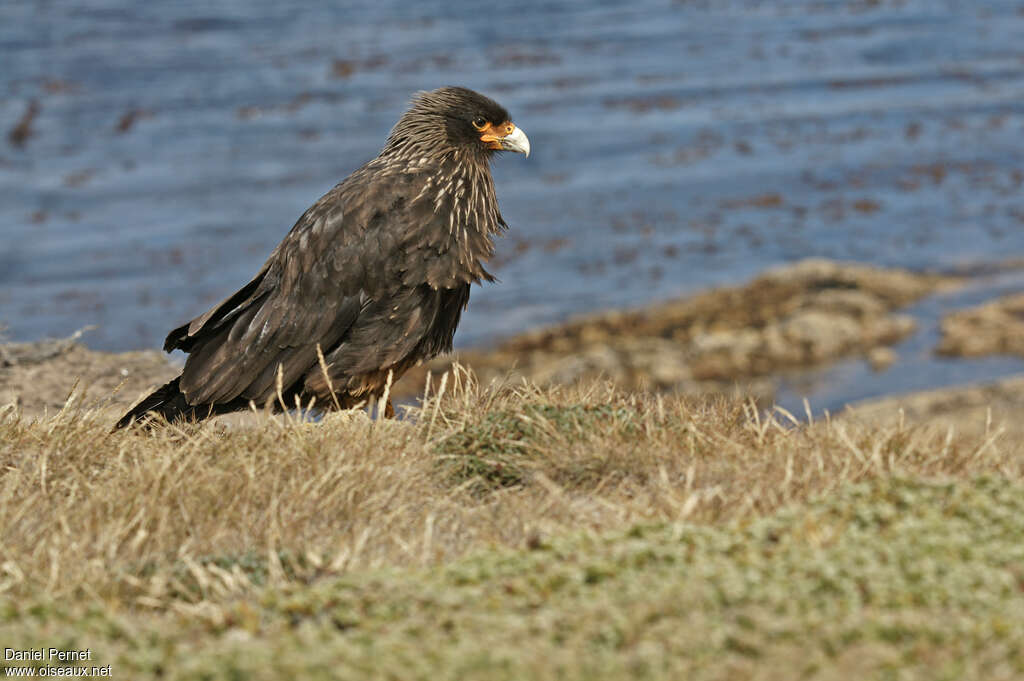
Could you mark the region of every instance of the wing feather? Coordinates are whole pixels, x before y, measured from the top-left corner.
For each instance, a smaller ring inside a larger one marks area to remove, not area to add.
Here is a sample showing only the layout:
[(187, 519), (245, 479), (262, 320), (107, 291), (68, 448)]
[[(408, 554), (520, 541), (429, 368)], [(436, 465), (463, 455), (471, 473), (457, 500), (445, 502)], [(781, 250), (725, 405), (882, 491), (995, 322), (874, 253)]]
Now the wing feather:
[(325, 195), (303, 214), (251, 282), (204, 314), (170, 333), (165, 348), (190, 351), (179, 385), (189, 404), (218, 404), (241, 398), (261, 403), (275, 395), (279, 366), (285, 388), (318, 374), (317, 345), (323, 350), (340, 387), (363, 373), (382, 370), (408, 358), (428, 336), (443, 305), (439, 297), (439, 288), (468, 288), (468, 282), (479, 278), (479, 271), (465, 267), (466, 259), (448, 233), (448, 218), (435, 212), (431, 200), (416, 201), (429, 181), (427, 172), (390, 172), (369, 163)]

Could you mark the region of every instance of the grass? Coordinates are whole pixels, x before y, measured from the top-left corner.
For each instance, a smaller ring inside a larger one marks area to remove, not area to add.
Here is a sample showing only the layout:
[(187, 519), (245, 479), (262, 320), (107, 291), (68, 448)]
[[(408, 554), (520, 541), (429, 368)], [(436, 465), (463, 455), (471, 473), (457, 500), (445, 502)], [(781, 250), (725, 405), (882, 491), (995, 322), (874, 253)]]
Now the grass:
[(450, 481), (454, 483), (466, 482), (480, 495), (501, 487), (521, 486), (527, 484), (531, 476), (531, 467), (556, 462), (556, 468), (550, 471), (559, 479), (566, 478), (575, 486), (583, 482), (577, 478), (602, 474), (607, 467), (603, 465), (604, 459), (589, 457), (559, 462), (547, 455), (551, 450), (567, 448), (574, 444), (601, 440), (606, 437), (638, 435), (637, 410), (608, 404), (574, 404), (564, 405), (526, 402), (511, 408), (499, 408), (485, 414), (480, 418), (451, 433), (432, 448), (450, 474)]
[(963, 437), (941, 428), (859, 423), (836, 420), (800, 425), (783, 413), (769, 418), (741, 400), (668, 398), (617, 392), (609, 387), (481, 389), (461, 372), (445, 392), (402, 421), (373, 421), (360, 411), (330, 415), (317, 424), (260, 415), (251, 427), (173, 427), (150, 433), (108, 433), (113, 414), (71, 403), (57, 416), (31, 423), (9, 410), (0, 420), (0, 647), (91, 647), (96, 664), (111, 664), (115, 678), (212, 679), (348, 678), (357, 679), (789, 679), (794, 678), (1013, 679), (1024, 675), (1024, 447), (993, 432)]

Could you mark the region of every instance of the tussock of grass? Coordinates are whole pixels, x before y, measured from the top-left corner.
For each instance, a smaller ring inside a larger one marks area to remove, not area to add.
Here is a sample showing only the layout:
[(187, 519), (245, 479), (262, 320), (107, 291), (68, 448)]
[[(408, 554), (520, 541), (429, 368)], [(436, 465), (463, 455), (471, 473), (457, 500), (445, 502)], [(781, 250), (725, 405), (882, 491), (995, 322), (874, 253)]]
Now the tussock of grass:
[(620, 393), (601, 386), (543, 391), (532, 388), (481, 390), (463, 373), (446, 392), (401, 421), (372, 421), (363, 413), (340, 413), (316, 424), (261, 416), (252, 427), (174, 427), (149, 433), (108, 433), (112, 415), (70, 407), (50, 420), (29, 423), (10, 411), (0, 418), (0, 635), (6, 646), (87, 646), (124, 678), (684, 678), (873, 678), (1013, 678), (1023, 673), (1024, 457), (1020, 443), (923, 427), (875, 426), (835, 421), (804, 425), (765, 416), (741, 401), (674, 399)]
[[(515, 409), (500, 409), (486, 413), (478, 420), (465, 424), (435, 445), (434, 450), (451, 473), (453, 483), (467, 482), (479, 493), (502, 487), (522, 485), (528, 483), (531, 469), (553, 463), (548, 455), (552, 449), (563, 449), (575, 445), (599, 442), (605, 438), (626, 435), (638, 435), (636, 410), (622, 406), (578, 404), (563, 405), (526, 403)], [(601, 475), (603, 467), (599, 458), (569, 461), (568, 469), (560, 466), (552, 470), (557, 481), (577, 485), (583, 482), (574, 478)]]

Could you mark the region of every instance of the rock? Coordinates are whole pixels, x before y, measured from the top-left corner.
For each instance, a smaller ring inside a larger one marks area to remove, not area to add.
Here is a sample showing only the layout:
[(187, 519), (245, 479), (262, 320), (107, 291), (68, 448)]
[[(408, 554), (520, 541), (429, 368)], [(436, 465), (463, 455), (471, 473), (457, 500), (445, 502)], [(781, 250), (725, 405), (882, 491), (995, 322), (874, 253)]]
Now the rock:
[(892, 366), (898, 359), (897, 353), (890, 348), (884, 346), (880, 346), (871, 349), (867, 355), (867, 362), (874, 372), (881, 372), (886, 370)]
[(692, 371), (683, 350), (678, 343), (668, 339), (656, 338), (635, 338), (618, 343), (620, 360), (628, 372), (628, 386), (635, 388), (645, 387), (649, 389), (668, 390), (693, 379)]
[(0, 345), (0, 408), (15, 402), (30, 418), (46, 411), (53, 413), (62, 409), (73, 388), (93, 397), (93, 401), (86, 401), (86, 406), (107, 406), (123, 411), (148, 391), (174, 377), (178, 373), (164, 354), (154, 351), (111, 353), (92, 351), (76, 342), (75, 336), (65, 339)]
[(858, 344), (862, 336), (862, 326), (857, 318), (821, 309), (810, 309), (801, 311), (780, 322), (780, 332), (791, 347), (800, 350), (800, 360), (807, 364), (815, 364), (832, 357), (837, 357)]
[(1008, 463), (1014, 461), (1016, 452), (1024, 451), (1024, 421), (1020, 418), (1024, 405), (1024, 375), (1016, 375), (996, 382), (952, 387), (864, 401), (851, 405), (841, 414), (841, 418), (851, 419), (884, 427), (931, 425), (945, 432), (984, 437), (988, 444), (977, 451), (979, 455), (1006, 455)]
[(888, 306), (877, 296), (864, 290), (850, 289), (827, 289), (822, 291), (818, 291), (802, 294), (796, 298), (798, 307), (826, 309), (838, 314), (859, 319), (882, 316), (888, 311)]
[(1010, 354), (1024, 356), (1024, 292), (1003, 297), (976, 307), (957, 311), (946, 315), (941, 324), (942, 337), (936, 351), (940, 354), (952, 356), (974, 357), (992, 354)]
[(71, 337), (64, 339), (45, 339), (40, 341), (25, 343), (9, 343), (0, 345), (0, 367), (9, 367), (19, 365), (26, 365), (38, 364), (59, 356), (71, 350), (78, 338), (82, 335), (82, 331), (78, 331)]

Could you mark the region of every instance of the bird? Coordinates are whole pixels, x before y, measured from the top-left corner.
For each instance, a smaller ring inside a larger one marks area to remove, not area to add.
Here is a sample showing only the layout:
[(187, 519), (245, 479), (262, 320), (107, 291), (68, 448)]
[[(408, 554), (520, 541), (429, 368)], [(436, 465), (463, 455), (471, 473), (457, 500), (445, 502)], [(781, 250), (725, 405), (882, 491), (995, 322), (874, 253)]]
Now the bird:
[[(180, 375), (142, 399), (115, 424), (115, 430), (137, 423), (200, 421), (213, 416), (272, 403), (273, 409), (313, 401), (319, 410), (348, 409), (381, 397), (387, 386), (414, 365), (452, 349), (453, 337), (469, 298), (471, 285), (496, 281), (484, 266), (495, 250), (494, 237), (508, 228), (499, 210), (489, 162), (500, 152), (530, 153), (530, 140), (499, 103), (468, 88), (451, 86), (417, 93), (390, 133), (381, 152), (327, 192), (303, 213), (250, 282), (199, 316), (168, 332), (163, 351), (183, 350), (188, 355)], [(384, 408), (388, 417), (394, 413), (389, 400)]]

